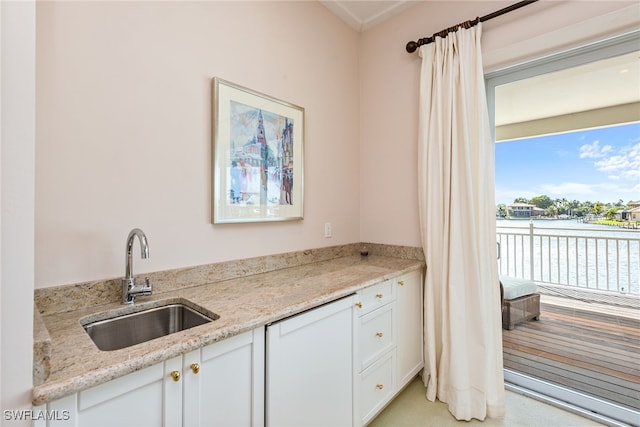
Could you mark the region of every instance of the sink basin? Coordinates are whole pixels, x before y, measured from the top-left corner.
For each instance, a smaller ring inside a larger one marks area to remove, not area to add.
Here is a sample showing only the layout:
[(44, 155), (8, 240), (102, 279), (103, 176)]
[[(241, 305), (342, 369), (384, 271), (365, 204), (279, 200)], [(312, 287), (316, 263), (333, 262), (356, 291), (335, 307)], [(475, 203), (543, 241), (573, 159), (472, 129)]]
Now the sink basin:
[(85, 330), (99, 349), (105, 351), (111, 351), (121, 349), (214, 321), (220, 317), (216, 315), (207, 316), (182, 303), (173, 303), (167, 305), (156, 307), (133, 313), (94, 322), (83, 325)]

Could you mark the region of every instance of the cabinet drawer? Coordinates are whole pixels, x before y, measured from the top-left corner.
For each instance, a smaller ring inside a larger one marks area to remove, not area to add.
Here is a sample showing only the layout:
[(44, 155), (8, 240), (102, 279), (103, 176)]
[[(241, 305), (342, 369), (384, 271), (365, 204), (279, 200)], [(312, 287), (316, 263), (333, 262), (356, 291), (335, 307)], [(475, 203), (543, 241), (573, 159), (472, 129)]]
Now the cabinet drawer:
[(392, 280), (388, 280), (364, 289), (357, 294), (356, 301), (356, 306), (358, 309), (358, 314), (363, 315), (372, 311), (394, 300), (395, 298), (395, 288)]
[(363, 425), (372, 419), (385, 405), (394, 396), (394, 375), (395, 351), (391, 350), (376, 362), (360, 374), (360, 413)]
[(388, 304), (361, 317), (360, 320), (359, 348), (360, 352), (360, 370), (364, 369), (382, 354), (394, 347), (395, 341), (393, 323), (393, 315), (395, 308), (395, 304)]

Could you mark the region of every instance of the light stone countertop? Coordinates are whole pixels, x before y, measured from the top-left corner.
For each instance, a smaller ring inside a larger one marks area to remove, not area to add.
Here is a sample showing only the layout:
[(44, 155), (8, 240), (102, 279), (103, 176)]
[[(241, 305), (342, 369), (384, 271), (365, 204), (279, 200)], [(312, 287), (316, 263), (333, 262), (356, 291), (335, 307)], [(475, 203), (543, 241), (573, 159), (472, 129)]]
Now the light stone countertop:
[[(423, 267), (424, 263), (418, 260), (376, 256), (361, 257), (356, 255), (308, 264), (161, 293), (139, 298), (134, 307), (114, 303), (77, 309), (65, 313), (43, 314), (41, 323), (49, 333), (51, 344), (50, 373), (47, 379), (33, 388), (33, 405), (37, 406), (76, 392), (80, 391), (235, 335), (270, 323), (351, 294), (371, 285)], [(219, 320), (123, 349), (112, 351), (99, 351), (80, 323), (124, 313), (185, 300), (220, 316)]]

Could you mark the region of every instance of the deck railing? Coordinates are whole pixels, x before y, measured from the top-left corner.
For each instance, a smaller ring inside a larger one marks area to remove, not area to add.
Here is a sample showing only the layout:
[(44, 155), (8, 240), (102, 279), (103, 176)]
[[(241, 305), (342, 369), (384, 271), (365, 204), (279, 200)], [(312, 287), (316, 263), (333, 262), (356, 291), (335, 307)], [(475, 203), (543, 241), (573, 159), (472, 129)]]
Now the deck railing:
[(627, 294), (640, 295), (640, 232), (636, 231), (621, 232), (613, 230), (534, 227), (533, 221), (528, 226), (518, 227), (497, 227), (497, 237), (499, 256), (499, 274), (531, 279), (539, 282), (578, 288), (613, 292)]

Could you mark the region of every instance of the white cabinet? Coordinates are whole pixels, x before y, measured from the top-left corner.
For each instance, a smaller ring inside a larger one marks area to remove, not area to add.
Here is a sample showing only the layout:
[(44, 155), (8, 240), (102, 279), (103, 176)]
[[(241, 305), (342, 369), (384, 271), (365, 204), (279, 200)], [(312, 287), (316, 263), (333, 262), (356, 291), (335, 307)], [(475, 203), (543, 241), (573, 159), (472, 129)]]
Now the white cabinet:
[(397, 368), (398, 388), (402, 389), (417, 375), (424, 366), (423, 349), (423, 281), (419, 270), (405, 274), (396, 281), (397, 329)]
[(35, 408), (54, 419), (34, 422), (37, 427), (74, 426), (197, 426), (248, 427), (361, 426), (371, 421), (423, 367), (423, 285), (420, 271), (414, 271), (395, 279), (387, 280), (363, 289), (358, 293), (274, 323), (265, 328), (258, 328)]
[(330, 426), (335, 427), (352, 425), (353, 369), (353, 318), (353, 295), (278, 322), (267, 327), (266, 382), (266, 425), (272, 427)]
[(183, 426), (219, 426), (228, 427), (237, 426), (256, 427), (264, 425), (264, 329), (260, 328), (230, 338), (184, 355), (182, 367), (184, 381), (183, 388)]
[(385, 354), (359, 374), (360, 380), (360, 409), (359, 419), (354, 422), (356, 426), (367, 423), (373, 419), (395, 395), (395, 371), (394, 367), (396, 359), (396, 355), (395, 348)]
[(358, 308), (358, 314), (361, 315), (368, 313), (395, 300), (395, 288), (393, 280), (387, 280), (374, 285), (373, 285), (362, 290), (357, 293), (357, 300), (356, 305)]
[(156, 426), (235, 426), (256, 427), (264, 424), (264, 328), (259, 328), (141, 370), (35, 408), (56, 415), (54, 420), (36, 422), (35, 426)]
[(395, 315), (396, 307), (394, 304), (388, 304), (375, 311), (362, 316), (359, 319), (360, 327), (359, 334), (360, 370), (364, 369), (383, 354), (392, 349), (395, 345), (395, 338), (394, 323), (393, 319)]
[[(175, 413), (180, 414), (181, 406), (181, 387), (170, 382), (165, 379), (170, 373), (164, 369), (171, 369), (177, 362), (179, 367), (179, 358), (175, 358), (163, 363), (157, 364), (113, 380), (107, 383), (64, 397), (36, 410), (47, 410), (46, 414), (55, 414), (54, 419), (48, 421), (40, 420), (34, 425), (41, 426), (115, 426), (156, 426), (163, 425), (163, 419), (175, 420)], [(165, 392), (170, 396), (175, 398), (165, 400), (163, 396)]]
[(357, 386), (354, 405), (353, 422), (355, 426), (363, 425), (370, 421), (393, 397), (395, 388), (396, 332), (396, 287), (393, 280), (388, 280), (359, 291), (356, 296), (355, 311), (357, 330), (358, 351), (354, 370)]
[(423, 367), (422, 283), (420, 271), (415, 271), (392, 280), (388, 280), (372, 286), (357, 293), (355, 306), (357, 350), (354, 367), (356, 387), (354, 402), (353, 424), (357, 426), (364, 425), (371, 421)]

